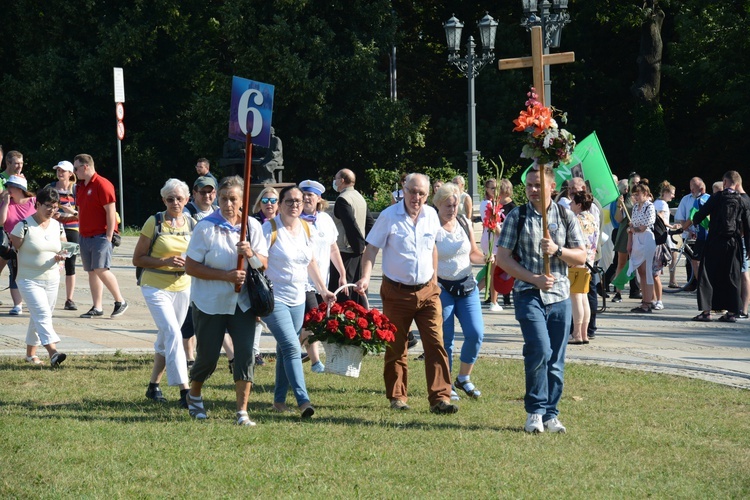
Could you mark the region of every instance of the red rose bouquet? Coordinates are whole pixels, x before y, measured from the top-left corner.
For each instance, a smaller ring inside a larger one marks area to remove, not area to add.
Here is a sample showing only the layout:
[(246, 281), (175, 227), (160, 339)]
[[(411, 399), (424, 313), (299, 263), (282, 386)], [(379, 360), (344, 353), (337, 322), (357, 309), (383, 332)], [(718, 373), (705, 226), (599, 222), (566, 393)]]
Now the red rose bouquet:
[(342, 304), (333, 303), (328, 314), (328, 306), (325, 302), (316, 309), (312, 310), (305, 315), (303, 327), (313, 334), (308, 338), (308, 342), (325, 341), (341, 345), (357, 346), (370, 353), (379, 353), (384, 351), (390, 342), (395, 340), (396, 327), (386, 316), (376, 309), (368, 310), (353, 301), (349, 300)]

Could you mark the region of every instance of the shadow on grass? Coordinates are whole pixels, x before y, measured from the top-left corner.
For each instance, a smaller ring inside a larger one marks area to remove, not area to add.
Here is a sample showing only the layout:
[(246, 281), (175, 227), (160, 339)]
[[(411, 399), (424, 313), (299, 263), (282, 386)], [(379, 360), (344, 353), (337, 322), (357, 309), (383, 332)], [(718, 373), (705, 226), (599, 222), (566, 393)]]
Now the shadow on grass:
[[(377, 428), (395, 428), (403, 430), (422, 430), (427, 426), (436, 429), (471, 431), (522, 432), (520, 428), (456, 423), (451, 415), (433, 416), (417, 410), (401, 413), (394, 413), (390, 409), (377, 407), (370, 405), (316, 405), (316, 416), (311, 419), (301, 419), (298, 412), (281, 413), (274, 411), (268, 402), (252, 401), (248, 405), (248, 411), (253, 419), (262, 420), (264, 424), (298, 422), (308, 425), (336, 425), (348, 427)], [(14, 407), (25, 410), (24, 418), (47, 420), (71, 419), (83, 422), (142, 423), (164, 423), (191, 420), (187, 411), (178, 407), (176, 401), (161, 404), (148, 401), (137, 403), (123, 401), (86, 399), (80, 402), (43, 404), (37, 401), (25, 401), (13, 403), (0, 402), (7, 412)], [(214, 403), (207, 399), (205, 403), (210, 421), (224, 422), (226, 414), (233, 415), (235, 411), (235, 401), (218, 401)], [(336, 416), (336, 414), (349, 413), (354, 410), (369, 411), (373, 418), (365, 418), (353, 416)], [(211, 413), (219, 413), (222, 417), (212, 419)], [(436, 423), (435, 418), (446, 419)], [(390, 414), (395, 420), (388, 420)], [(406, 421), (402, 418), (414, 419)]]
[[(74, 355), (68, 357), (65, 363), (53, 369), (57, 370), (94, 371), (100, 370), (121, 371), (128, 371), (141, 370), (145, 366), (149, 366), (153, 364), (153, 359), (115, 358), (111, 358), (105, 361), (96, 358), (95, 356), (87, 357), (85, 365), (76, 364), (74, 360), (83, 358), (84, 356)], [(47, 359), (43, 358), (44, 362), (42, 365), (38, 365), (24, 364), (12, 361), (0, 362), (0, 370), (5, 371), (24, 371), (45, 369), (52, 369)]]

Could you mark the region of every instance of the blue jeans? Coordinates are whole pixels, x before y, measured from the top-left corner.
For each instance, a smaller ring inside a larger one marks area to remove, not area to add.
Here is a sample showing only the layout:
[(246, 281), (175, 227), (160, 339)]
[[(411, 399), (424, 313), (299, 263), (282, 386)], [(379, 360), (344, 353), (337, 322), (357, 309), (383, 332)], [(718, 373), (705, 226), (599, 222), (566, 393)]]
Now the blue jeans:
[(547, 305), (543, 304), (538, 290), (528, 290), (518, 293), (514, 291), (515, 316), (520, 325), (524, 340), (523, 350), (526, 384), (526, 390), (524, 401), (526, 412), (540, 414), (545, 422), (556, 417), (559, 413), (557, 406), (563, 391), (563, 376), (566, 350), (572, 316), (570, 299)]
[(274, 403), (285, 403), (288, 390), (291, 385), (298, 407), (310, 401), (307, 392), (302, 364), (299, 337), (304, 317), (305, 303), (295, 306), (289, 306), (277, 301), (271, 314), (263, 318), (274, 337), (277, 343), (276, 352), (276, 377), (274, 395)]
[(455, 319), (457, 318), (461, 326), (464, 337), (464, 342), (461, 349), (460, 362), (468, 364), (475, 364), (483, 341), (484, 326), (478, 288), (476, 288), (466, 297), (455, 297), (442, 289), (440, 296), (442, 306), (443, 328), (443, 341), (448, 357), (449, 365), (452, 372), (452, 364), (455, 334)]

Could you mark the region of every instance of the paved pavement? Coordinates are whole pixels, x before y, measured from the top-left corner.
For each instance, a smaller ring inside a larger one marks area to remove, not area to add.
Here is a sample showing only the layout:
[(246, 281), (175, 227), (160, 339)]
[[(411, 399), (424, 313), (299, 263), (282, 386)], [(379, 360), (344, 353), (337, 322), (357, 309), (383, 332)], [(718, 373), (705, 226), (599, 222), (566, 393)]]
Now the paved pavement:
[[(567, 359), (571, 362), (590, 363), (689, 376), (727, 385), (750, 389), (750, 322), (743, 321), (733, 324), (713, 323), (697, 323), (689, 320), (697, 313), (695, 293), (665, 294), (665, 309), (649, 315), (639, 315), (628, 312), (637, 302), (626, 299), (620, 304), (607, 303), (607, 311), (597, 317), (598, 336), (588, 346), (569, 346)], [(79, 266), (75, 299), (79, 307), (77, 312), (62, 310), (65, 289), (61, 286), (55, 318), (56, 328), (62, 340), (59, 346), (71, 355), (121, 352), (136, 353), (151, 352), (155, 334), (154, 325), (135, 280), (135, 271), (130, 261), (137, 237), (124, 237), (122, 246), (116, 249), (113, 269), (130, 307), (122, 317), (112, 319), (107, 316), (112, 308), (111, 296), (105, 291), (105, 317), (100, 319), (82, 319), (77, 316), (91, 307), (87, 276)], [(484, 312), (486, 331), (481, 355), (514, 358), (521, 358), (522, 338), (511, 308), (498, 313)], [(11, 303), (9, 291), (0, 291), (0, 356), (24, 356), (25, 336), (29, 318), (26, 310), (21, 317), (7, 316)], [(261, 350), (268, 353), (275, 352), (275, 342), (270, 334), (264, 333), (261, 342)], [(380, 307), (379, 289), (380, 277), (372, 281), (371, 306)], [(418, 353), (422, 346), (417, 346), (413, 352)], [(7, 270), (1, 280), (6, 283)], [(381, 274), (378, 266), (374, 276)]]

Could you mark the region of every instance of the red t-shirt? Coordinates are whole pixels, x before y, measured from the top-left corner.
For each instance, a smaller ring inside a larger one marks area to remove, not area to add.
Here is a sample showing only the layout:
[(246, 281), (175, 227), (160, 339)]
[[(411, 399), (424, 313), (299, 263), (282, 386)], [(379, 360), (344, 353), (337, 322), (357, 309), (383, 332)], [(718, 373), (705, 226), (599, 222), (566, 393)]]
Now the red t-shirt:
[(105, 234), (107, 227), (106, 213), (103, 207), (108, 204), (116, 202), (115, 191), (113, 184), (103, 177), (95, 173), (88, 184), (80, 184), (77, 189), (76, 197), (79, 213), (79, 229), (81, 237), (90, 237)]

